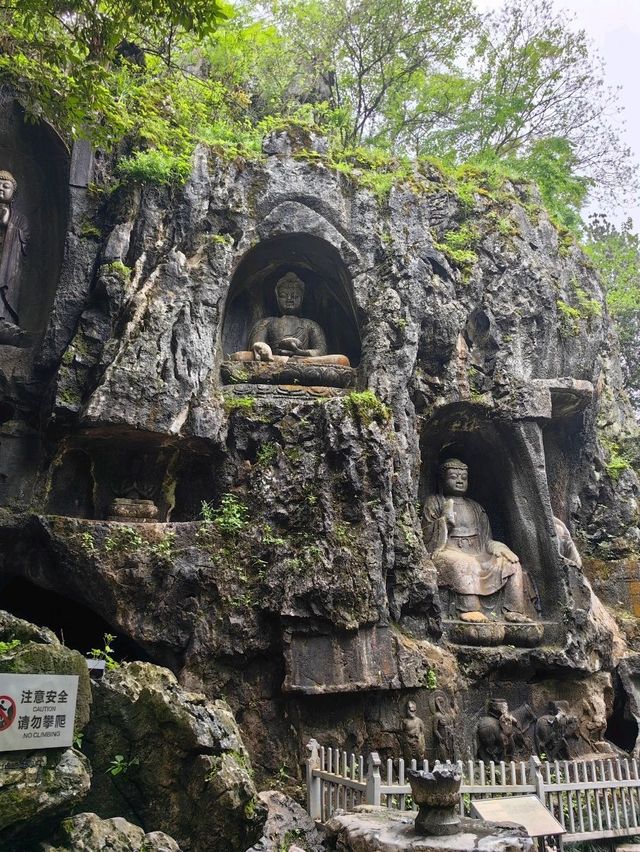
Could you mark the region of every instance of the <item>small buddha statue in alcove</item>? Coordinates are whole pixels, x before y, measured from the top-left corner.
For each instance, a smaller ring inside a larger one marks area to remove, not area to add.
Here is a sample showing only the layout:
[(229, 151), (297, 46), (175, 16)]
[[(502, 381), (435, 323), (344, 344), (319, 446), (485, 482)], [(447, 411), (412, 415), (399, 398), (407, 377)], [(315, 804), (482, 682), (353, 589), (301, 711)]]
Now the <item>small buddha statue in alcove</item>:
[(318, 322), (301, 316), (305, 285), (296, 273), (290, 272), (278, 279), (275, 288), (275, 295), (280, 315), (264, 317), (255, 322), (248, 336), (247, 349), (233, 353), (223, 365), (223, 376), (229, 383), (251, 382), (287, 385), (306, 385), (347, 387), (354, 381), (355, 373), (346, 354), (329, 354), (325, 330)]
[(315, 321), (299, 316), (302, 306), (305, 286), (303, 281), (292, 271), (278, 280), (275, 289), (276, 300), (282, 316), (262, 318), (255, 323), (250, 332), (248, 344), (250, 350), (235, 353), (231, 356), (233, 360), (273, 362), (277, 359), (294, 358), (317, 364), (325, 363), (349, 367), (349, 359), (343, 355), (327, 355), (326, 336), (321, 326)]

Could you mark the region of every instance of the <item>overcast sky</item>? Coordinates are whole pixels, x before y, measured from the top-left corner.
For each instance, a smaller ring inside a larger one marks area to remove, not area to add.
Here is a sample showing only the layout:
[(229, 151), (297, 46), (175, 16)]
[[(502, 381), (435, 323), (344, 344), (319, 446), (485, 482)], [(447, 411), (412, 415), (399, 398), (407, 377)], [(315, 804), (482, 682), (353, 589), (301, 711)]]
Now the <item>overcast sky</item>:
[[(636, 162), (640, 162), (640, 96), (638, 92), (640, 85), (640, 0), (553, 0), (557, 9), (567, 9), (575, 15), (575, 26), (586, 30), (606, 63), (606, 82), (612, 86), (621, 86), (620, 101), (625, 108), (621, 118), (626, 122), (626, 131), (623, 135), (626, 144), (634, 151)], [(621, 212), (620, 219), (632, 215), (636, 232), (640, 227), (640, 197), (633, 206)], [(496, 9), (503, 5), (502, 0), (476, 0), (476, 4), (482, 11)]]

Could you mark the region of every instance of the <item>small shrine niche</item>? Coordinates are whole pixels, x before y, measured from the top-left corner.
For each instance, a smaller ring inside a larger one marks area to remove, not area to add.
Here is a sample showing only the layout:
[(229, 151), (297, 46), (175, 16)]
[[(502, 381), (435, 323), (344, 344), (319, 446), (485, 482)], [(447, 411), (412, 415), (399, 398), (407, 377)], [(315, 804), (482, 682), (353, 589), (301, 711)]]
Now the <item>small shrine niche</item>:
[(233, 277), (226, 305), (222, 334), (222, 381), (229, 385), (286, 385), (348, 387), (355, 383), (355, 369), (360, 362), (361, 348), (355, 303), (349, 271), (336, 249), (325, 240), (303, 233), (272, 238), (251, 249), (241, 261)]
[(64, 142), (47, 123), (26, 123), (22, 109), (14, 101), (0, 109), (0, 287), (2, 291), (0, 301), (0, 344), (23, 348), (31, 346), (45, 327), (52, 307), (64, 249), (68, 207), (69, 154)]
[(212, 502), (219, 496), (215, 480), (216, 464), (209, 454), (160, 442), (157, 436), (137, 433), (110, 436), (85, 435), (70, 447), (61, 449), (51, 469), (47, 513), (61, 516), (126, 523), (158, 523), (191, 521), (199, 519), (202, 502)]

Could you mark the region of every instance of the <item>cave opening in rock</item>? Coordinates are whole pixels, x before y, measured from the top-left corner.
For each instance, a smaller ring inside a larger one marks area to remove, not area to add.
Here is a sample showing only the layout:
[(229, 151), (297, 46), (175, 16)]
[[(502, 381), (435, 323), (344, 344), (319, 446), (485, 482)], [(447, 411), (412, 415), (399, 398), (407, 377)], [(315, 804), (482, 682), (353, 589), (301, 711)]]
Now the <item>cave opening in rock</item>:
[(630, 708), (629, 696), (625, 690), (619, 676), (617, 674), (614, 679), (614, 694), (613, 711), (607, 722), (605, 738), (625, 751), (630, 752), (634, 750), (639, 731), (638, 724)]
[(130, 661), (137, 660), (149, 662), (150, 658), (140, 646), (127, 637), (118, 634), (116, 630), (97, 613), (80, 603), (53, 591), (40, 588), (21, 578), (10, 578), (0, 590), (0, 606), (10, 613), (31, 623), (51, 629), (65, 645), (86, 655), (94, 648), (103, 648), (105, 633), (117, 634), (112, 643), (114, 650), (113, 657), (119, 661)]

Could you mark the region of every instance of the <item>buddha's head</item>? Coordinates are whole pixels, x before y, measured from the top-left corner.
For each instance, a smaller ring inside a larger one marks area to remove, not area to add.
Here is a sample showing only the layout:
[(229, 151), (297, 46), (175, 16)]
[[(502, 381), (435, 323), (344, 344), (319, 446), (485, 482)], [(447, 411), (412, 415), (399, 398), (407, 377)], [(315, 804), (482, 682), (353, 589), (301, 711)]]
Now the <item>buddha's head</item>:
[(17, 182), (11, 173), (4, 170), (0, 170), (0, 203), (9, 204), (12, 200), (15, 194), (17, 187)]
[(466, 493), (468, 485), (468, 468), (466, 464), (458, 459), (452, 458), (441, 463), (439, 467), (439, 474), (442, 485), (443, 492), (445, 496), (460, 496)]
[(276, 297), (279, 309), (283, 314), (298, 314), (301, 309), (304, 295), (305, 284), (294, 272), (289, 272), (278, 280), (275, 289)]
[(417, 705), (413, 700), (408, 701), (406, 706), (407, 716), (411, 718), (415, 717), (417, 710)]

